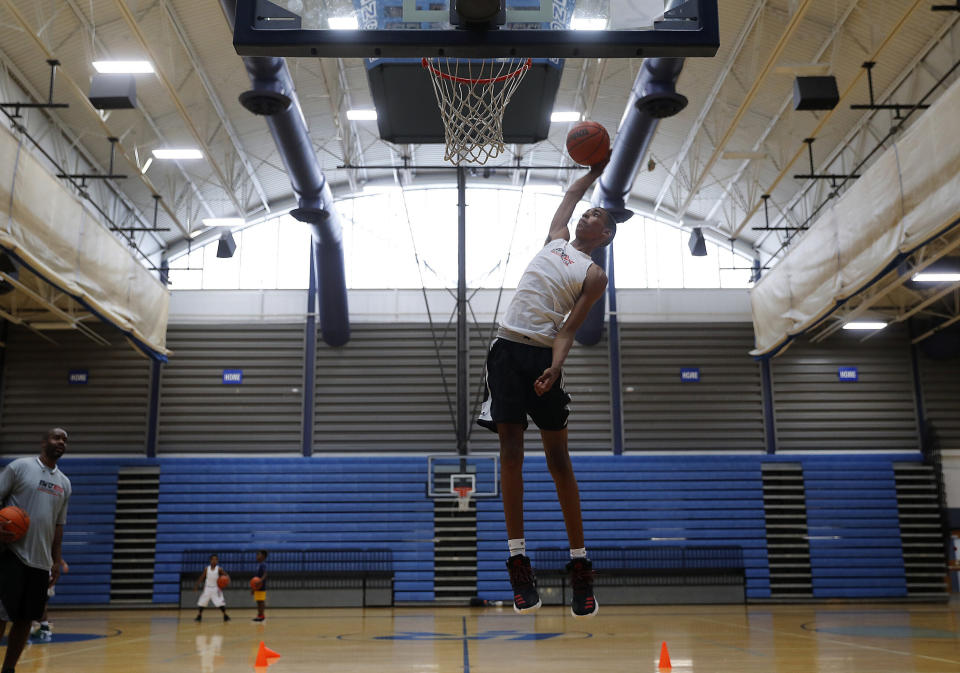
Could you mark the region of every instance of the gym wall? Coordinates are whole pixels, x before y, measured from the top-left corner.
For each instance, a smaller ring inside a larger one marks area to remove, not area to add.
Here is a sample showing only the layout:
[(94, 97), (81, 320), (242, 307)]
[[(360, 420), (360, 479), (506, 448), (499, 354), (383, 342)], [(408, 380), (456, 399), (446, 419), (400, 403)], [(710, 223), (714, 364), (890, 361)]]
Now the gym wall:
[[(47, 332), (54, 344), (21, 327), (9, 326), (7, 334), (0, 404), (0, 453), (33, 453), (39, 449), (42, 434), (52, 427), (62, 426), (70, 433), (70, 454), (143, 453), (146, 440), (150, 371), (150, 362), (130, 345), (118, 331), (105, 325), (95, 325), (93, 330), (109, 342), (110, 346), (102, 346), (76, 331)], [(78, 375), (70, 382), (71, 371), (87, 373), (85, 384)]]

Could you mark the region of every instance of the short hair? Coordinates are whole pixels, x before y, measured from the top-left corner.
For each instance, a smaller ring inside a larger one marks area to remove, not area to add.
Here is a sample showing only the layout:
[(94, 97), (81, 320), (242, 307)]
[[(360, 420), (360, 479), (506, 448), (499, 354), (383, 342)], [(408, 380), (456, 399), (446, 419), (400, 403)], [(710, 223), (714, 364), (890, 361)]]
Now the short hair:
[(613, 215), (606, 209), (602, 207), (598, 207), (606, 216), (606, 228), (612, 231), (611, 235), (609, 239), (605, 245), (609, 245), (615, 237), (617, 232), (617, 223)]
[(262, 554), (265, 560), (267, 558), (269, 554), (267, 550), (265, 549), (261, 549), (256, 553)]
[(216, 558), (218, 559), (219, 558), (217, 553), (212, 553), (209, 558), (211, 559)]
[(57, 427), (53, 427), (46, 430), (41, 439), (45, 441), (51, 437), (55, 433), (59, 431), (66, 434), (66, 430), (58, 426)]

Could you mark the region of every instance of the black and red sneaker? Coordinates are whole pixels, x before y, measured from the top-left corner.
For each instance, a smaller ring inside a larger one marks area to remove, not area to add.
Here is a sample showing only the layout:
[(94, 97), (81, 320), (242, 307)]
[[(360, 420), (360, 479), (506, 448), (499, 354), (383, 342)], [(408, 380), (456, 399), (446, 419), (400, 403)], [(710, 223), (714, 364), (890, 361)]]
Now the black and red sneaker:
[(593, 592), (593, 579), (592, 562), (585, 558), (578, 558), (570, 561), (566, 566), (566, 570), (569, 574), (572, 588), (571, 613), (576, 618), (590, 618), (597, 614), (599, 606)]
[(517, 614), (524, 614), (532, 612), (540, 608), (542, 603), (537, 589), (535, 575), (528, 556), (518, 554), (510, 557), (507, 563), (511, 584), (514, 592), (514, 609)]

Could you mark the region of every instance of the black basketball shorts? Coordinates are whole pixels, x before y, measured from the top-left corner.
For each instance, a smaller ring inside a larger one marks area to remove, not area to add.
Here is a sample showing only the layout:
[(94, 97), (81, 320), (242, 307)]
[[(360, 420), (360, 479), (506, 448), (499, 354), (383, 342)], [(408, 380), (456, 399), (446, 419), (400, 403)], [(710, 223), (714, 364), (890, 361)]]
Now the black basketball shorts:
[(47, 599), (47, 589), (49, 585), (50, 575), (48, 570), (34, 568), (25, 564), (8, 548), (0, 552), (0, 601), (3, 605), (3, 610), (11, 621), (21, 621), (25, 620), (38, 621), (43, 614)]
[(534, 383), (552, 363), (552, 349), (548, 347), (523, 344), (499, 338), (492, 343), (486, 362), (488, 398), (483, 405), (488, 414), (482, 414), (477, 423), (496, 432), (496, 423), (517, 423), (527, 427), (527, 415), (541, 430), (556, 431), (567, 427), (569, 395), (562, 388), (562, 377), (556, 381), (551, 389), (541, 397), (534, 391)]

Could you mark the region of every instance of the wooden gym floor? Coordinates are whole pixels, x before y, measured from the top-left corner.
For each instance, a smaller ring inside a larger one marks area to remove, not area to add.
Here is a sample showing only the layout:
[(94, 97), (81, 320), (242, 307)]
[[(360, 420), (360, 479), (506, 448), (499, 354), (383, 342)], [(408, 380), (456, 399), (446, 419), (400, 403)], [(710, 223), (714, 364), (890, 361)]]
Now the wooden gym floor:
[(273, 660), (268, 673), (502, 673), (513, 670), (528, 673), (657, 673), (661, 642), (667, 641), (673, 671), (715, 673), (960, 673), (960, 604), (956, 599), (950, 604), (868, 604), (712, 606), (604, 606), (593, 620), (573, 620), (566, 608), (545, 607), (534, 617), (516, 616), (510, 608), (438, 608), (269, 610), (266, 624), (251, 623), (252, 609), (231, 609), (232, 622), (224, 624), (215, 608), (206, 610), (202, 624), (194, 623), (192, 611), (154, 610), (51, 611), (54, 640), (29, 644), (17, 669), (18, 673), (195, 673), (266, 671), (254, 668), (254, 657), (260, 640), (283, 656)]

